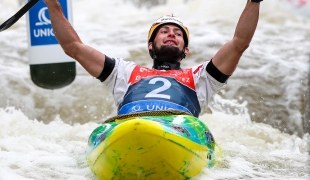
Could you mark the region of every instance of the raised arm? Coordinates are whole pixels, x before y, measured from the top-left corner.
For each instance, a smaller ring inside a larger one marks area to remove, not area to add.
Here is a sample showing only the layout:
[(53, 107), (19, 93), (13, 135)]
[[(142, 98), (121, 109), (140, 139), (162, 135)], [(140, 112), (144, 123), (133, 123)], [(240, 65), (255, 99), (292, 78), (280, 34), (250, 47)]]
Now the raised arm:
[(213, 64), (224, 74), (229, 75), (233, 74), (234, 70), (235, 70), (240, 58), (245, 50), (247, 49), (251, 41), (257, 26), (258, 21), (259, 17), (259, 10), (260, 2), (252, 2), (248, 1), (244, 10), (241, 16), (237, 25), (235, 33), (233, 39), (226, 43), (215, 55), (212, 60)]
[(93, 48), (83, 44), (76, 32), (71, 25), (67, 20), (64, 15), (61, 6), (57, 0), (44, 0), (48, 8), (55, 36), (66, 54), (71, 57), (78, 61), (92, 76), (97, 77), (100, 75), (104, 67), (105, 55)]

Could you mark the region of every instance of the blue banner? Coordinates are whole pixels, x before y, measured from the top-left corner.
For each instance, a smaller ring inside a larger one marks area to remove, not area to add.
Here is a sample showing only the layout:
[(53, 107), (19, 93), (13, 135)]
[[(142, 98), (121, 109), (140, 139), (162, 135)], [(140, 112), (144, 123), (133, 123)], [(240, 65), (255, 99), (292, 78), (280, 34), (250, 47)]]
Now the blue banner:
[[(54, 32), (52, 28), (51, 22), (46, 4), (41, 0), (34, 6), (34, 7), (29, 10), (29, 23), (30, 29), (29, 27), (30, 33), (30, 42), (31, 46), (38, 46), (45, 45), (58, 44), (58, 42), (54, 34)], [(67, 0), (58, 0), (61, 5), (65, 16), (68, 20), (68, 7)]]
[(182, 106), (171, 102), (160, 100), (155, 100), (151, 99), (153, 100), (142, 100), (129, 103), (125, 105), (118, 111), (118, 115), (121, 115), (126, 114), (139, 112), (154, 111), (174, 110), (178, 110), (183, 111), (187, 113), (192, 114), (188, 109)]

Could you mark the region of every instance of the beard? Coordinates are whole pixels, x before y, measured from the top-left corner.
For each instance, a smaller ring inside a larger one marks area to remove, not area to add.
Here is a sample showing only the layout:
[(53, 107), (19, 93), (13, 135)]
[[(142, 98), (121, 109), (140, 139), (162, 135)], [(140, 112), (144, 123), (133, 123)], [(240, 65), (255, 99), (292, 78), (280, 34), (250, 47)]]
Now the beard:
[(154, 41), (154, 47), (153, 45), (154, 51), (155, 53), (159, 62), (167, 62), (174, 63), (179, 61), (177, 60), (180, 60), (183, 53), (183, 51), (182, 51), (177, 47), (172, 46), (168, 45), (164, 45), (159, 48), (156, 45)]

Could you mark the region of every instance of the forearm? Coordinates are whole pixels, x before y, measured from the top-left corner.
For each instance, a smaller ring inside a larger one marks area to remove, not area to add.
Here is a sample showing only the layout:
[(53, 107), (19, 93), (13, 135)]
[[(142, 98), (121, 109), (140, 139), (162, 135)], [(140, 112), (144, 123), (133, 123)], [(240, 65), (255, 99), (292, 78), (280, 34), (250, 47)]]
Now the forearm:
[(260, 3), (248, 2), (244, 10), (239, 19), (235, 32), (235, 34), (232, 40), (223, 45), (223, 47), (217, 52), (213, 58), (214, 65), (218, 68), (218, 70), (227, 75), (231, 75), (234, 72), (239, 60), (243, 53), (248, 47), (251, 41), (257, 26), (259, 15), (259, 9)]
[(75, 30), (73, 28), (69, 22), (65, 17), (63, 13), (62, 8), (59, 2), (55, 0), (51, 1), (45, 1), (46, 4), (48, 8), (51, 20), (54, 33), (59, 43), (67, 54), (72, 57), (73, 55), (74, 57), (74, 48), (72, 48), (74, 43), (81, 43), (81, 41)]
[(59, 4), (58, 0), (44, 0), (47, 5), (49, 12), (51, 20), (54, 33), (59, 43), (67, 55), (78, 61), (92, 76), (97, 77), (99, 76), (104, 68), (105, 59), (105, 55), (93, 48), (82, 43), (79, 37), (74, 29), (64, 15), (60, 4)]
[(259, 17), (259, 11), (260, 3), (248, 2), (241, 16), (237, 25), (234, 37), (235, 38), (233, 39), (237, 41), (238, 49), (243, 52), (249, 45), (254, 35), (257, 25)]

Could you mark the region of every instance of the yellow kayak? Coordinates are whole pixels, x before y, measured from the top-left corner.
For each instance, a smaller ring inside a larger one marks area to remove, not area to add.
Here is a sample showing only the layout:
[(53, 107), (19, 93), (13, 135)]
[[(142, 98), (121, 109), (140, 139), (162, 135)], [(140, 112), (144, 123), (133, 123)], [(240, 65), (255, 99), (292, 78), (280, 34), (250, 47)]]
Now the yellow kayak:
[(87, 157), (87, 163), (94, 174), (101, 180), (127, 180), (136, 179), (151, 180), (169, 180), (188, 179), (195, 176), (200, 173), (203, 168), (208, 167), (212, 167), (215, 163), (214, 151), (215, 143), (212, 135), (206, 126), (198, 119), (189, 115), (171, 115), (167, 116), (152, 116), (130, 117), (115, 120), (104, 124), (95, 129), (89, 138)]

